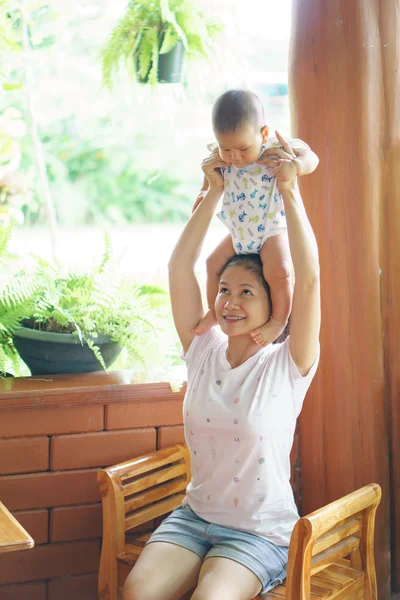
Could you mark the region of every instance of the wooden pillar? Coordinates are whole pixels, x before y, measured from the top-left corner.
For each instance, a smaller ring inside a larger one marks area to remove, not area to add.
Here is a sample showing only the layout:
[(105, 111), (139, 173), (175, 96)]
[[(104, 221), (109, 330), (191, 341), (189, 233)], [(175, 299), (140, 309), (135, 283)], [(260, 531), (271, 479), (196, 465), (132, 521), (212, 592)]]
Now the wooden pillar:
[(385, 162), (384, 166), (382, 199), (383, 209), (382, 244), (383, 267), (382, 310), (384, 321), (385, 370), (387, 389), (390, 447), (391, 517), (392, 590), (400, 593), (400, 181), (399, 177), (400, 173), (400, 4), (395, 0), (381, 0), (380, 18), (383, 74), (383, 86), (385, 105), (385, 121), (383, 155)]
[(382, 310), (381, 305), (382, 231), (386, 127), (380, 5), (390, 0), (293, 0), (293, 13), (290, 74), (292, 133), (310, 143), (320, 157), (320, 165), (316, 173), (301, 180), (302, 193), (319, 243), (321, 262), (322, 305), (321, 358), (320, 369), (303, 409), (300, 426), (300, 449), (302, 476), (303, 514), (374, 480), (383, 487), (383, 500), (377, 517), (376, 556), (380, 600), (390, 599), (390, 547), (388, 422), (386, 408)]

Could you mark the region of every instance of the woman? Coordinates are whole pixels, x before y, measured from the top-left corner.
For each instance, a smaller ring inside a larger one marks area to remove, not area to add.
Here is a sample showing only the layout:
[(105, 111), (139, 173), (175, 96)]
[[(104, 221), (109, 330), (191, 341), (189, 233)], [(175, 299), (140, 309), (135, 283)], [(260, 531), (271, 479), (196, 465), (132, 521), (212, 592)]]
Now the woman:
[[(290, 325), (290, 335), (284, 343), (260, 348), (249, 334), (267, 321), (271, 313), (268, 285), (262, 277), (261, 261), (257, 255), (234, 256), (222, 270), (215, 308), (221, 332), (216, 328), (196, 337), (192, 331), (203, 315), (201, 296), (194, 269), (202, 244), (223, 189), (220, 167), (227, 166), (215, 152), (201, 164), (209, 183), (209, 191), (186, 225), (170, 260), (170, 291), (174, 318), (188, 368), (188, 388), (184, 403), (185, 435), (192, 457), (192, 477), (184, 502), (158, 528), (141, 554), (125, 585), (124, 600), (177, 600), (192, 590), (191, 600), (249, 600), (275, 586), (285, 578), (290, 535), (298, 516), (289, 481), (290, 469), (289, 457), (296, 422), (305, 394), (316, 371), (319, 349), (320, 305), (318, 248), (295, 180), (277, 182), (285, 203), (289, 243), (295, 272), (295, 285)], [(282, 137), (282, 150), (272, 150), (278, 158), (269, 157), (269, 166), (297, 159), (291, 148)]]

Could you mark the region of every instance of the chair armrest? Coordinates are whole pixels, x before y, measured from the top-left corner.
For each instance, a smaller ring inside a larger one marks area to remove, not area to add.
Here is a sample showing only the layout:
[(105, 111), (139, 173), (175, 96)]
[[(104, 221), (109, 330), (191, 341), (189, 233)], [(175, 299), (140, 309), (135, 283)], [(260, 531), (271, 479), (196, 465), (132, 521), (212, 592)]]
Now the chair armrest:
[(379, 485), (372, 483), (349, 494), (303, 517), (308, 523), (310, 527), (310, 541), (314, 540), (327, 532), (340, 522), (353, 516), (370, 507), (375, 508), (379, 505), (381, 498), (381, 489)]

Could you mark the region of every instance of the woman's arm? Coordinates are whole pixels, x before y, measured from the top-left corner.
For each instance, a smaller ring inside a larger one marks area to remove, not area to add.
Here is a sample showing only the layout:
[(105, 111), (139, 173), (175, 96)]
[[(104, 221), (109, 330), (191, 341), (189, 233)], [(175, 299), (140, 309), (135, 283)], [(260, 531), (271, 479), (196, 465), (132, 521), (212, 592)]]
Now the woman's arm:
[(207, 193), (200, 204), (194, 212), (185, 227), (176, 245), (169, 262), (169, 284), (172, 309), (175, 325), (184, 350), (187, 351), (195, 335), (192, 331), (203, 316), (203, 309), (200, 290), (194, 269), (202, 247), (203, 242), (223, 190), (223, 179), (219, 169), (228, 165), (220, 159), (218, 152), (213, 152), (202, 164), (203, 171), (209, 182), (209, 188)]
[[(313, 230), (307, 216), (297, 183), (297, 178), (286, 182), (279, 181), (279, 175), (277, 175), (279, 189), (284, 201), (290, 249), (295, 273), (295, 283), (292, 308), (290, 320), (290, 351), (300, 373), (306, 375), (317, 358), (321, 315), (320, 310), (320, 293), (319, 260), (318, 249)], [(286, 153), (293, 154), (290, 147), (283, 138), (280, 139)]]

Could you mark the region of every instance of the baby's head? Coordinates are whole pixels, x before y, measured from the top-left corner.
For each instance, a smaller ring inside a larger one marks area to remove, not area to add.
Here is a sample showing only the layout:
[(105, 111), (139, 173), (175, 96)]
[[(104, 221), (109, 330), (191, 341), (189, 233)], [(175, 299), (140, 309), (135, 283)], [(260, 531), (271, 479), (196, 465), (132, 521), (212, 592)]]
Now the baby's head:
[(218, 143), (220, 156), (226, 162), (240, 168), (257, 161), (260, 156), (262, 144), (268, 139), (268, 128), (265, 124), (263, 106), (255, 93), (248, 90), (236, 89), (227, 91), (218, 98), (213, 106), (212, 115), (213, 130)]

